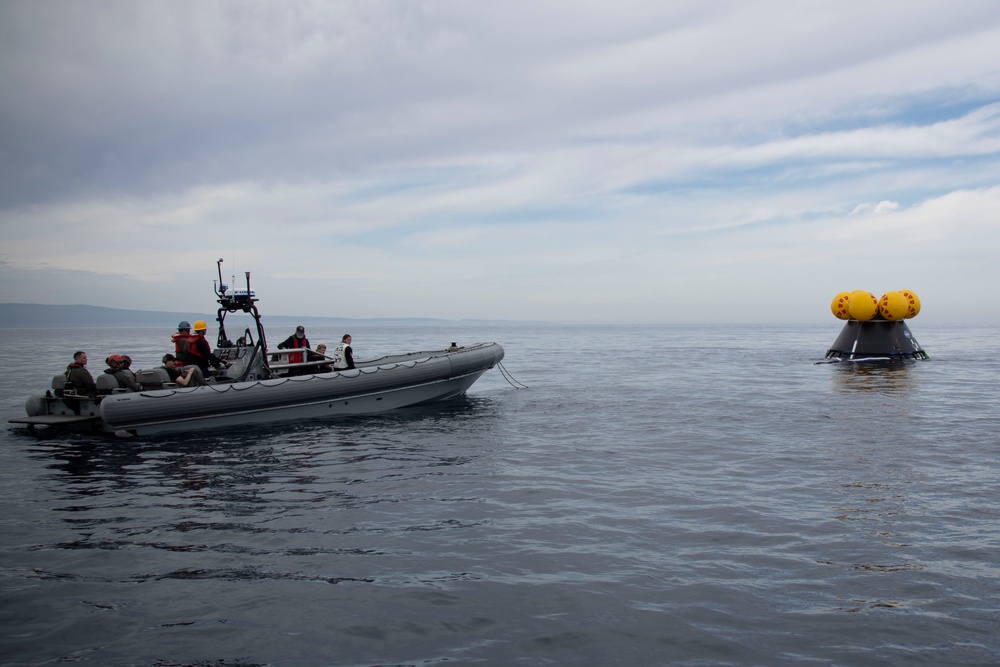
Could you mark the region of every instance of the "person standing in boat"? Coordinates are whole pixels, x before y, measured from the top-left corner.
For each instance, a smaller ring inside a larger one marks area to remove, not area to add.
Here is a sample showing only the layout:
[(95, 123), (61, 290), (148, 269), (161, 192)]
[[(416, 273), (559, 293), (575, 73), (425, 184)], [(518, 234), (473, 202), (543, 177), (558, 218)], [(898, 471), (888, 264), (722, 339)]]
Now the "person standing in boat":
[(334, 361), (333, 366), (334, 370), (340, 370), (355, 369), (355, 364), (351, 345), (352, 339), (351, 334), (345, 334), (342, 338), (342, 343), (334, 350)]
[[(289, 349), (310, 348), (309, 340), (306, 338), (304, 326), (299, 325), (293, 334), (277, 345), (277, 349)], [(289, 363), (300, 363), (304, 361), (303, 354), (299, 353), (289, 354)]]
[[(299, 325), (293, 334), (276, 346), (279, 349), (291, 349), (310, 348), (309, 340), (306, 338), (304, 326)], [(288, 363), (292, 364), (301, 363), (306, 360), (303, 353), (290, 353), (288, 356)], [(304, 369), (294, 368), (289, 370), (289, 375), (298, 375), (309, 372)]]
[(209, 374), (209, 365), (220, 369), (226, 366), (225, 361), (213, 354), (211, 347), (205, 336), (207, 325), (204, 321), (199, 320), (194, 323), (194, 334), (187, 339), (188, 345), (186, 353), (177, 357), (186, 365), (197, 365), (204, 377)]
[(177, 333), (173, 334), (171, 341), (175, 347), (175, 354), (177, 358), (182, 359), (186, 356), (193, 337), (191, 333), (191, 326), (189, 322), (185, 321), (181, 321), (178, 325), (177, 329)]
[(68, 365), (65, 374), (68, 382), (72, 384), (78, 394), (83, 394), (91, 397), (96, 396), (97, 392), (96, 384), (92, 376), (86, 367), (88, 359), (87, 354), (83, 351), (76, 351), (73, 356), (74, 362)]
[(127, 389), (131, 391), (141, 391), (141, 385), (137, 382), (133, 373), (126, 366), (125, 361), (123, 356), (115, 354), (108, 357), (106, 360), (108, 367), (104, 372), (114, 377), (119, 387)]

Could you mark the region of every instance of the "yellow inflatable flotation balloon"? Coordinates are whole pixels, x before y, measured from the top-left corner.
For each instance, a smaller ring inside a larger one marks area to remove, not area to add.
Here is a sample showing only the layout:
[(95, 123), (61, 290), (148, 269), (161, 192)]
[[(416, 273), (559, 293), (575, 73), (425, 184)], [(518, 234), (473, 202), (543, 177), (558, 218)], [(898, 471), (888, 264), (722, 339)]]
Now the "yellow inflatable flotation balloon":
[(894, 291), (890, 291), (883, 295), (879, 301), (878, 309), (883, 318), (890, 321), (900, 320), (907, 316), (909, 309), (909, 302), (900, 292)]
[(899, 293), (907, 300), (908, 308), (908, 312), (903, 318), (914, 318), (920, 311), (921, 305), (920, 300), (915, 293), (909, 290), (899, 290)]
[(850, 319), (850, 315), (848, 311), (849, 307), (851, 292), (841, 292), (834, 298), (831, 304), (831, 309), (834, 315), (839, 319), (846, 320)]
[(878, 310), (878, 301), (874, 295), (864, 290), (855, 290), (851, 294), (848, 310), (851, 318), (862, 322), (871, 320)]

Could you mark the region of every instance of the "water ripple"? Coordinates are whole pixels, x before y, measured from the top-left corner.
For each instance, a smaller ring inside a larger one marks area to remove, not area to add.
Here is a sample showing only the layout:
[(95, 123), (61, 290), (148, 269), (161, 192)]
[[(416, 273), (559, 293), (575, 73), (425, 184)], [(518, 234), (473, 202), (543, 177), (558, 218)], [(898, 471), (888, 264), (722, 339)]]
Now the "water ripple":
[[(609, 330), (530, 328), (483, 333), (506, 344), (508, 368), (531, 389), (517, 391), (487, 374), (466, 400), (386, 415), (219, 434), (121, 441), (78, 436), (33, 438), (11, 430), (0, 453), (4, 505), (1, 573), (4, 665), (70, 661), (110, 664), (285, 665), (515, 664), (830, 665), (991, 665), (1000, 662), (996, 629), (1000, 620), (1000, 482), (992, 465), (1000, 451), (1000, 362), (979, 359), (992, 333), (920, 335), (935, 357), (931, 362), (898, 366), (814, 365), (836, 333), (825, 329), (620, 327)], [(581, 349), (605, 353), (604, 366), (579, 363)], [(27, 382), (27, 369), (15, 368), (3, 381), (13, 404), (12, 377)], [(140, 331), (122, 339), (157, 350)], [(356, 341), (385, 334), (355, 331)]]

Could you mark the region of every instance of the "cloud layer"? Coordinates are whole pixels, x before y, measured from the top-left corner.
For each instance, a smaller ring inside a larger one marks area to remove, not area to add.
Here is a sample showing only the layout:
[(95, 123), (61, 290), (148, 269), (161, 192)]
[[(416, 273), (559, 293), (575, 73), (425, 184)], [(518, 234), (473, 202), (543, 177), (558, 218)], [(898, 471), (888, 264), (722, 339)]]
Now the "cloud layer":
[(218, 256), (235, 275), (251, 269), (262, 307), (269, 313), (380, 317), (510, 318), (582, 322), (737, 321), (825, 321), (837, 291), (914, 289), (925, 303), (921, 317), (943, 321), (983, 310), (1000, 322), (996, 261), (1000, 236), (1000, 8), (992, 1), (916, 6), (911, 3), (592, 3), (338, 2), (41, 2), (0, 4), (0, 235), (0, 302), (68, 303), (199, 312), (212, 308), (211, 282)]

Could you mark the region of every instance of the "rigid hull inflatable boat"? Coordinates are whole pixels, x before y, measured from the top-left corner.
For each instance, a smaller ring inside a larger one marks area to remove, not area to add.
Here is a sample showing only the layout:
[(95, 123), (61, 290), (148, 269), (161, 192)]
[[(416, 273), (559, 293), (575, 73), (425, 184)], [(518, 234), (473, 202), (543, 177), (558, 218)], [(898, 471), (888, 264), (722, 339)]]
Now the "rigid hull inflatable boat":
[[(171, 383), (165, 369), (141, 370), (135, 375), (143, 390), (135, 392), (101, 388), (102, 381), (111, 376), (100, 374), (97, 397), (76, 394), (61, 374), (54, 378), (52, 390), (29, 398), (26, 405), (27, 417), (11, 419), (13, 423), (125, 435), (143, 435), (374, 413), (451, 398), (464, 394), (481, 375), (502, 361), (504, 350), (498, 343), (486, 343), (393, 355), (357, 362), (354, 370), (314, 372), (331, 364), (331, 359), (307, 350), (269, 350), (247, 274), (247, 289), (230, 291), (222, 284), (220, 263), (219, 298), (219, 341), (214, 353), (228, 365), (215, 373), (204, 387), (180, 387)], [(243, 312), (250, 314), (256, 325), (256, 338), (249, 328), (235, 343), (227, 338), (224, 324), (226, 313)], [(292, 363), (289, 359), (304, 357), (308, 360)]]

